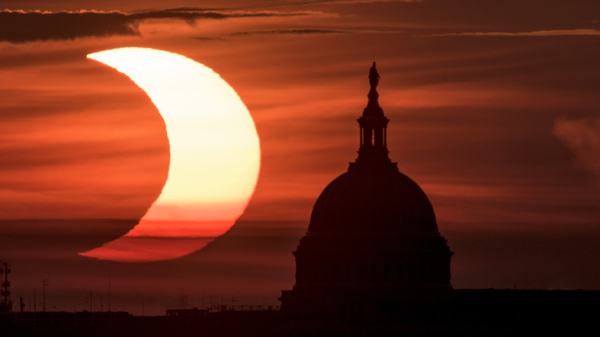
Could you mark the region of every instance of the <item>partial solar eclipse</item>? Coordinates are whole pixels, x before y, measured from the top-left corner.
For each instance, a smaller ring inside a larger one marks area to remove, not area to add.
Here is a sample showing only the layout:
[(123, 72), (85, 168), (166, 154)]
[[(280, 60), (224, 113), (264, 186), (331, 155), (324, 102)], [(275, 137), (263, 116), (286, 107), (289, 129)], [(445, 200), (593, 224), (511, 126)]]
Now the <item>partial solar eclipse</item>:
[(227, 231), (244, 211), (256, 185), (260, 166), (260, 151), (258, 137), (254, 123), (247, 109), (235, 91), (216, 73), (206, 66), (180, 55), (164, 51), (145, 48), (119, 48), (86, 55), (91, 59), (109, 66), (126, 75), (146, 93), (157, 108), (165, 121), (170, 147), (170, 166), (167, 180), (160, 195), (140, 221), (138, 225), (123, 237), (80, 255), (101, 259), (132, 262), (162, 260), (176, 258), (196, 251)]

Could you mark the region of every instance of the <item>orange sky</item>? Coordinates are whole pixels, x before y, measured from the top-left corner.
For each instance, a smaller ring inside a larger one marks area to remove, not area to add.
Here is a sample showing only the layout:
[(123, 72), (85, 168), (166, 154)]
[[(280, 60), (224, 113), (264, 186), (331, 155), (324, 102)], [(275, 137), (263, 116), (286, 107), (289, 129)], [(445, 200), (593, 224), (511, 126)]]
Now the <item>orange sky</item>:
[[(84, 57), (89, 53), (122, 46), (150, 47), (182, 54), (216, 70), (238, 93), (253, 116), (261, 142), (262, 162), (258, 186), (242, 220), (293, 220), (308, 223), (312, 205), (327, 183), (346, 170), (358, 150), (358, 118), (366, 104), (368, 68), (375, 59), (380, 75), (380, 104), (389, 118), (388, 143), (392, 160), (425, 190), (435, 209), (440, 231), (462, 228), (507, 228), (531, 230), (597, 225), (600, 214), (600, 64), (600, 5), (593, 1), (494, 1), (476, 2), (461, 0), (385, 1), (170, 1), (169, 8), (194, 7), (166, 12), (164, 1), (18, 1), (1, 1), (0, 32), (0, 218), (140, 218), (160, 192), (168, 170), (168, 144), (162, 119), (146, 95), (126, 77)], [(32, 10), (70, 13), (36, 13)], [(80, 9), (99, 11), (82, 13)]]
[[(512, 7), (497, 1), (481, 7), (460, 7), (462, 1), (382, 2), (314, 2), (285, 6), (266, 1), (243, 7), (234, 1), (209, 12), (203, 10), (163, 11), (153, 2), (95, 2), (93, 7), (67, 1), (44, 7), (33, 2), (5, 3), (11, 9), (51, 11), (84, 9), (119, 10), (124, 12), (64, 13), (62, 19), (46, 14), (4, 11), (0, 46), (1, 84), (0, 198), (3, 218), (135, 218), (141, 216), (162, 188), (168, 164), (168, 146), (161, 117), (144, 93), (121, 74), (85, 59), (87, 53), (122, 46), (139, 46), (163, 49), (183, 54), (214, 69), (235, 88), (251, 112), (259, 132), (263, 156), (259, 185), (244, 219), (307, 220), (317, 194), (357, 156), (357, 118), (366, 103), (366, 72), (372, 60), (377, 60), (382, 78), (380, 89), (382, 107), (390, 119), (390, 154), (401, 170), (421, 184), (432, 200), (440, 220), (479, 222), (520, 219), (597, 221), (599, 136), (598, 113), (600, 106), (597, 58), (600, 29), (586, 1), (565, 7), (559, 2), (530, 2)], [(34, 21), (40, 25), (34, 29), (22, 29)], [(81, 20), (82, 15), (94, 15), (95, 19)], [(65, 30), (76, 35), (63, 39)]]

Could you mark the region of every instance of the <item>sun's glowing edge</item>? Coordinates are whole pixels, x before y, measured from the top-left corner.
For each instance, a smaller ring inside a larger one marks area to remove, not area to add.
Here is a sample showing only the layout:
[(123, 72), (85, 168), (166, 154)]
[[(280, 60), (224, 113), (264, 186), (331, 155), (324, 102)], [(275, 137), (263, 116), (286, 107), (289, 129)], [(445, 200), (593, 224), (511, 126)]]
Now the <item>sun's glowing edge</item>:
[[(160, 195), (137, 225), (125, 237), (161, 236), (161, 228), (148, 228), (155, 221), (182, 221), (202, 223), (223, 223), (223, 228), (215, 230), (213, 225), (207, 233), (197, 229), (182, 233), (181, 237), (216, 237), (226, 232), (243, 213), (255, 189), (260, 167), (260, 147), (255, 125), (247, 109), (235, 91), (217, 74), (209, 68), (178, 54), (146, 48), (121, 48), (86, 55), (91, 59), (109, 66), (126, 75), (148, 95), (159, 111), (165, 122), (171, 148), (171, 163), (167, 180)], [(113, 241), (91, 251), (80, 253), (80, 255), (102, 259), (117, 260), (120, 243)], [(129, 251), (123, 261), (131, 262), (163, 259), (152, 253), (137, 255)], [(213, 145), (201, 148), (194, 146), (194, 142)], [(189, 254), (212, 240), (203, 240), (203, 245), (184, 254)], [(172, 256), (164, 255), (164, 259), (177, 258), (183, 253)]]

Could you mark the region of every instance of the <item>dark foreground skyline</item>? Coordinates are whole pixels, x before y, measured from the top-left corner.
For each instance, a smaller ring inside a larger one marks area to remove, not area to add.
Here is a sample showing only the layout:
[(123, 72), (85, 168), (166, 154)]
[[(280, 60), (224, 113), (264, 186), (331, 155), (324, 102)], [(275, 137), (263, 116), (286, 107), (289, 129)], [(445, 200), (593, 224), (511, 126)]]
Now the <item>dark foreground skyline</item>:
[[(291, 252), (296, 248), (298, 241), (306, 232), (307, 224), (300, 222), (263, 223), (239, 222), (230, 232), (212, 243), (204, 250), (174, 261), (131, 264), (91, 260), (75, 255), (75, 251), (82, 247), (81, 238), (76, 245), (71, 237), (29, 237), (20, 239), (3, 235), (4, 259), (12, 265), (11, 282), (12, 299), (16, 306), (21, 295), (29, 311), (35, 290), (38, 302), (37, 309), (41, 311), (42, 279), (49, 279), (49, 284), (46, 289), (48, 306), (60, 310), (90, 310), (89, 291), (93, 292), (95, 310), (108, 309), (108, 295), (109, 273), (111, 277), (112, 309), (128, 311), (140, 316), (144, 305), (146, 315), (164, 314), (166, 309), (182, 308), (182, 299), (188, 308), (206, 306), (211, 302), (220, 303), (222, 294), (226, 304), (230, 304), (232, 295), (236, 305), (264, 304), (277, 305), (280, 290), (291, 287), (294, 282), (294, 261)], [(600, 237), (591, 229), (577, 233), (567, 233), (557, 230), (549, 232), (527, 232), (512, 230), (440, 230), (455, 253), (451, 265), (452, 283), (455, 288), (538, 289), (576, 289), (599, 290), (600, 274), (593, 266), (598, 264)], [(23, 248), (34, 244), (42, 254)], [(589, 257), (574, 264), (576, 257), (582, 255)]]

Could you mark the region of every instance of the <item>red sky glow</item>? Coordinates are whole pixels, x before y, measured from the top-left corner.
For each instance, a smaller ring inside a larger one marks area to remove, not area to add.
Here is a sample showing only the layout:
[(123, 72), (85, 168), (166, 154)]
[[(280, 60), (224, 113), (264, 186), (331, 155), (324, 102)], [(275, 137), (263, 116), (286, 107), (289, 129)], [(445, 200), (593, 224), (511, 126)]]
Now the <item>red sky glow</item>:
[[(387, 134), (391, 160), (424, 189), (434, 207), (439, 228), (453, 250), (452, 281), (455, 287), (511, 287), (515, 284), (531, 288), (598, 288), (600, 276), (595, 265), (584, 265), (600, 240), (600, 5), (595, 1), (501, 1), (432, 0), (412, 1), (171, 1), (168, 6), (162, 1), (0, 1), (0, 44), (0, 220), (44, 219), (140, 219), (160, 194), (169, 169), (169, 146), (164, 122), (147, 95), (126, 76), (85, 58), (88, 53), (128, 46), (165, 50), (188, 57), (216, 71), (238, 94), (253, 118), (260, 141), (261, 161), (258, 183), (239, 225), (204, 251), (180, 260), (138, 266), (135, 273), (118, 264), (99, 262), (73, 278), (94, 278), (111, 270), (131, 308), (145, 295), (126, 288), (150, 274), (153, 266), (168, 267), (172, 276), (156, 276), (154, 284), (141, 286), (147, 292), (178, 277), (182, 278), (171, 294), (192, 293), (200, 283), (207, 294), (224, 293), (262, 301), (293, 285), (293, 250), (308, 225), (311, 209), (320, 192), (357, 157), (359, 136), (357, 120), (367, 102), (369, 68), (375, 60), (380, 75), (379, 102), (390, 121)], [(4, 257), (13, 260), (13, 270), (21, 270), (22, 293), (27, 297), (46, 274), (59, 283), (70, 272), (63, 259), (59, 269), (35, 272), (37, 247), (25, 254), (13, 244), (5, 243)], [(2, 230), (5, 241), (17, 237), (38, 246), (34, 227), (5, 226)], [(152, 304), (157, 312), (175, 304), (157, 297)], [(74, 293), (65, 296), (65, 309), (79, 303)], [(92, 247), (73, 242), (68, 254)], [(184, 276), (192, 264), (203, 270)], [(127, 221), (119, 231), (125, 233), (134, 226)], [(45, 234), (49, 247), (61, 247)], [(83, 266), (90, 259), (72, 256)], [(69, 255), (57, 248), (57, 260)], [(90, 228), (90, 237), (101, 231)], [(254, 290), (248, 282), (261, 283)], [(96, 288), (104, 289), (104, 277)]]

